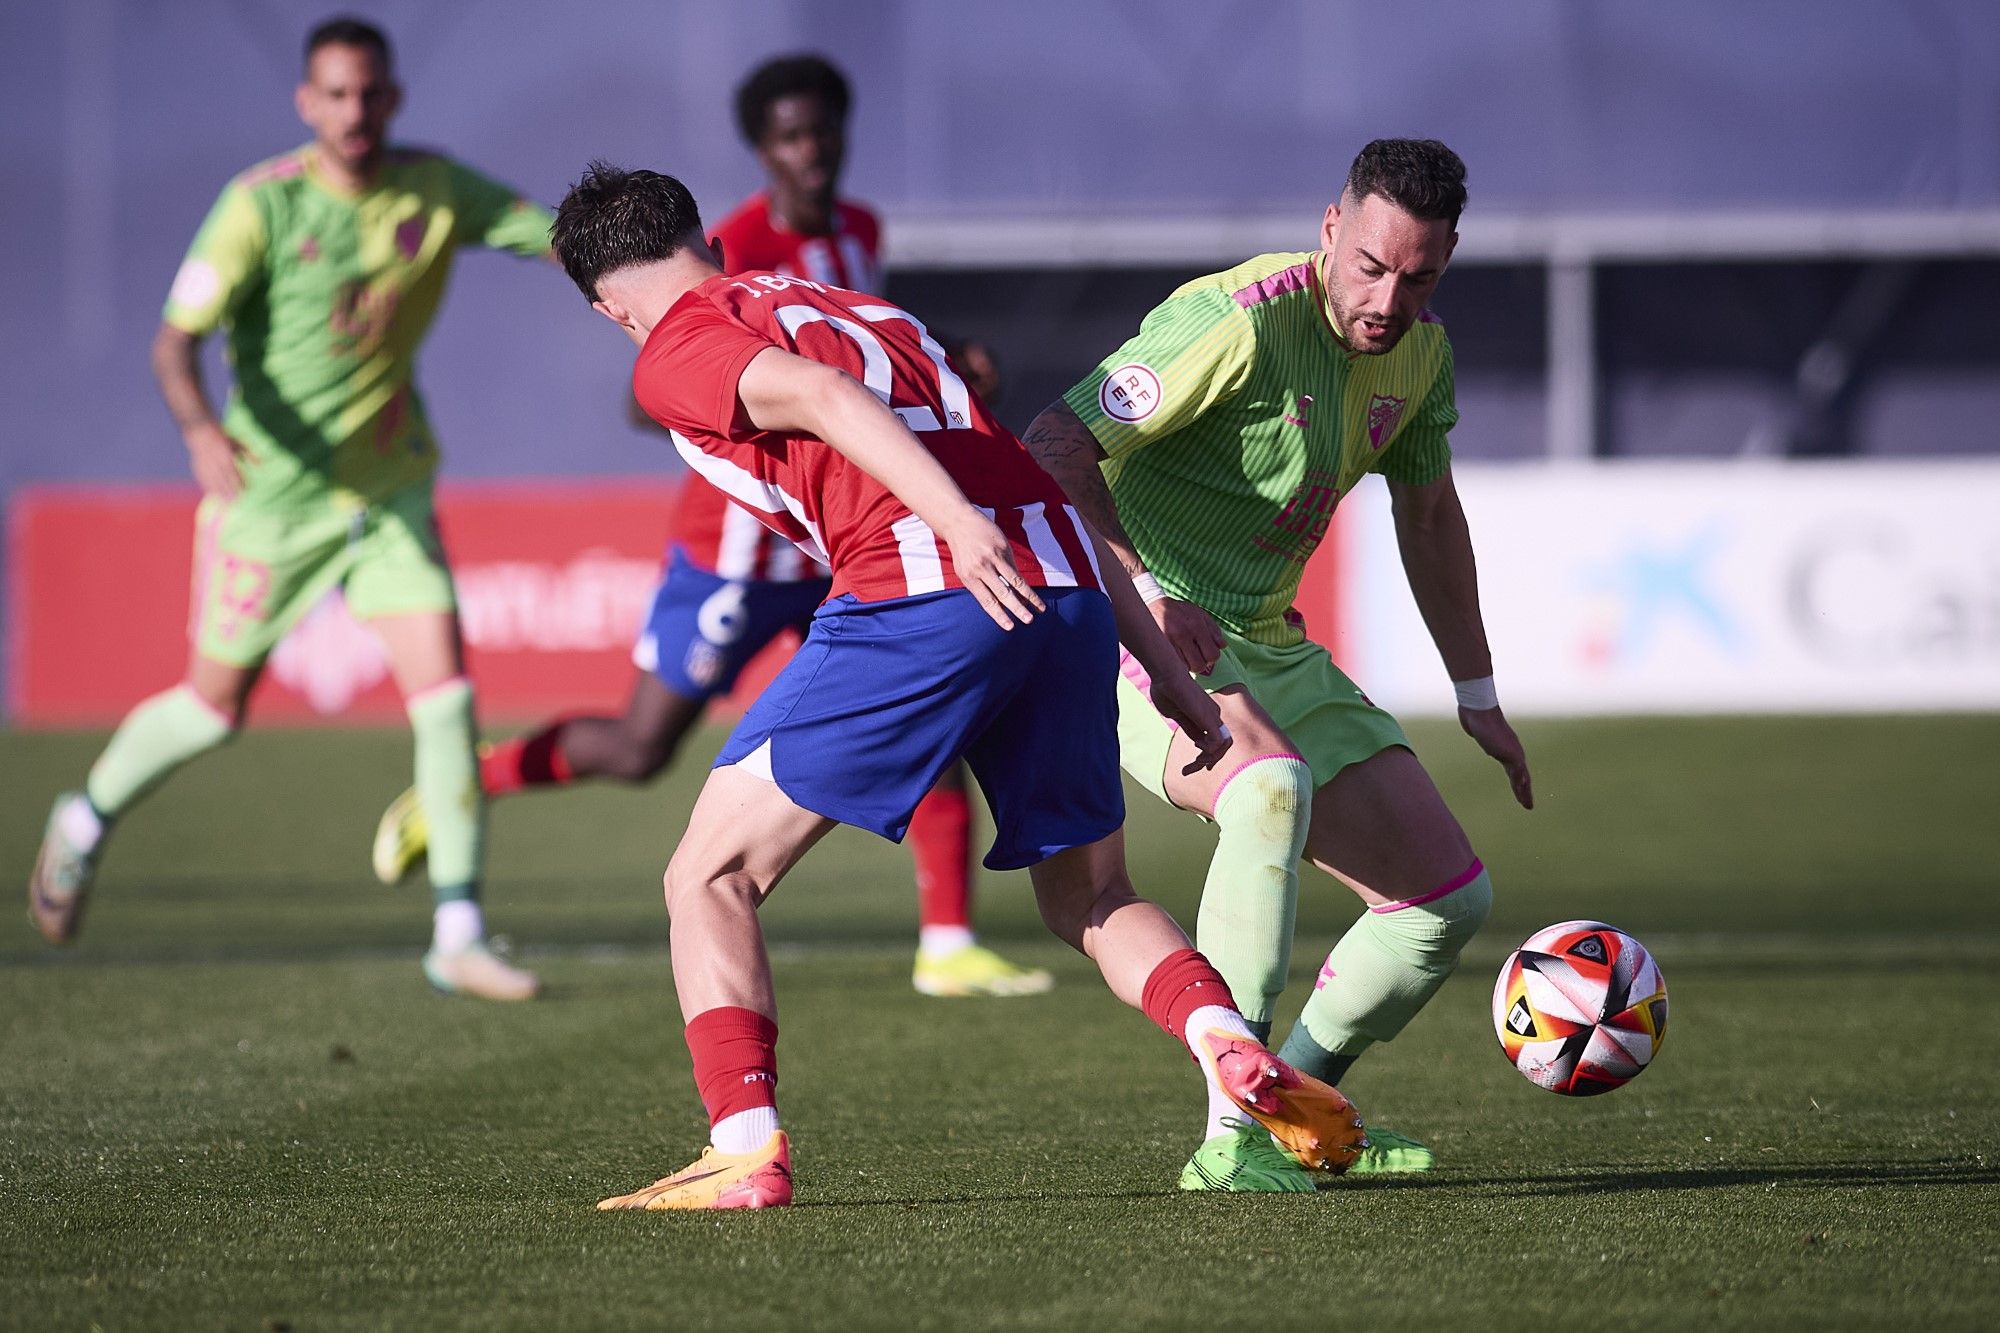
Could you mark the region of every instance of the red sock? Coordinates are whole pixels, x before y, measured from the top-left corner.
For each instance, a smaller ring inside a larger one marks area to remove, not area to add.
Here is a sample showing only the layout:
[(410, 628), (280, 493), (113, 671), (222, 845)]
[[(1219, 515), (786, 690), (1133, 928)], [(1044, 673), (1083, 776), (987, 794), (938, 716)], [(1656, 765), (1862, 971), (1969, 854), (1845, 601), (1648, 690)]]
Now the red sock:
[(970, 800), (965, 788), (935, 788), (924, 797), (912, 816), (908, 837), (916, 867), (920, 926), (968, 926), (971, 889)]
[(536, 732), (496, 743), (482, 756), (480, 763), (481, 784), (487, 797), (505, 796), (528, 786), (567, 784), (572, 778), (571, 769), (561, 750), (559, 736), (566, 719), (559, 719)]
[(692, 1058), (694, 1077), (712, 1125), (736, 1113), (763, 1107), (775, 1107), (775, 1046), (779, 1030), (774, 1021), (752, 1010), (739, 1007), (719, 1007), (702, 1012), (686, 1025), (685, 1036)]
[(1170, 954), (1156, 966), (1143, 987), (1141, 1007), (1147, 1017), (1177, 1039), (1184, 1040), (1185, 1021), (1195, 1011), (1211, 1004), (1234, 1010), (1236, 1006), (1227, 985), (1204, 956), (1191, 947)]

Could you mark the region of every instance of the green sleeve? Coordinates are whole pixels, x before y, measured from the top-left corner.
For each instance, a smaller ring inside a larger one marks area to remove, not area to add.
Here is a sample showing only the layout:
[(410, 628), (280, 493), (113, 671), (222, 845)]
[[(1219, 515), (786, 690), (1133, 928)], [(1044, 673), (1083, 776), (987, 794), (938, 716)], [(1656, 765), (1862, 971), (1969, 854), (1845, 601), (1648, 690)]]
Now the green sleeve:
[(455, 161), (451, 163), (454, 196), (458, 214), (458, 236), (462, 243), (507, 250), (524, 256), (539, 257), (549, 252), (552, 217), (548, 210), (516, 193), (513, 189)]
[(1452, 457), (1448, 434), (1460, 418), (1455, 402), (1455, 359), (1447, 339), (1439, 372), (1417, 415), (1388, 449), (1383, 450), (1373, 469), (1391, 481), (1409, 485), (1426, 485), (1439, 479), (1449, 469)]
[(203, 336), (216, 328), (231, 314), (245, 293), (262, 281), (269, 229), (249, 189), (237, 181), (226, 187), (200, 227), (176, 275), (163, 312), (164, 321), (188, 333)]
[(1254, 365), (1255, 339), (1249, 316), (1228, 293), (1212, 288), (1199, 288), (1174, 294), (1145, 317), (1138, 332), (1066, 393), (1064, 398), (1111, 458), (1117, 458), (1148, 442), (1175, 433), (1243, 389)]

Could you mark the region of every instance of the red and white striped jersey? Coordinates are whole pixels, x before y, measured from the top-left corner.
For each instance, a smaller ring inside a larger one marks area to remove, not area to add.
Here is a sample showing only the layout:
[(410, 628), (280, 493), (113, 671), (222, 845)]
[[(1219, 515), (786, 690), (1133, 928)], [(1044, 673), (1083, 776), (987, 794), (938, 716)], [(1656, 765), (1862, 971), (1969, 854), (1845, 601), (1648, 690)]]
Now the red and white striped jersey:
[(779, 582), (827, 579), (827, 568), (702, 478), (698, 472), (690, 471), (681, 484), (672, 515), (670, 542), (681, 547), (694, 563), (729, 580)]
[(862, 601), (880, 601), (962, 586), (943, 541), (886, 488), (827, 444), (809, 436), (756, 430), (743, 420), (736, 387), (748, 362), (773, 345), (843, 370), (872, 390), (898, 414), (961, 488), (1007, 534), (1016, 564), (1031, 585), (1101, 587), (1085, 528), (1059, 487), (967, 386), (918, 319), (881, 299), (767, 272), (715, 276), (682, 297), (655, 326), (634, 367), (634, 393), (642, 408), (672, 434), (677, 450), (699, 475), (833, 569), (833, 596), (849, 591)]
[(786, 229), (772, 217), (767, 191), (758, 191), (712, 229), (710, 236), (722, 244), (724, 266), (729, 272), (772, 271), (854, 291), (873, 292), (881, 291), (880, 222), (874, 213), (863, 205), (845, 200), (836, 201), (833, 231), (827, 235), (810, 235)]
[[(867, 207), (848, 201), (837, 202), (834, 233), (815, 237), (781, 228), (771, 217), (767, 192), (758, 191), (714, 228), (710, 236), (722, 243), (724, 262), (729, 271), (767, 270), (856, 291), (880, 291), (879, 221)], [(672, 538), (694, 561), (724, 577), (739, 580), (790, 581), (827, 578), (826, 570), (694, 473), (684, 482), (673, 518)]]

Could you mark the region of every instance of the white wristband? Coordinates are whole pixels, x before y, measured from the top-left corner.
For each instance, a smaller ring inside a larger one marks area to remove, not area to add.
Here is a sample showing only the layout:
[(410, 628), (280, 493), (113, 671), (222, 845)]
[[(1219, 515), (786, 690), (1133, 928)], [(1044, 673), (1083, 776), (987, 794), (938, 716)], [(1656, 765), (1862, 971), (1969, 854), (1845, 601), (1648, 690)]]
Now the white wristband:
[(1462, 709), (1477, 711), (1489, 710), (1499, 707), (1494, 677), (1490, 675), (1481, 678), (1453, 682), (1458, 705)]
[(1143, 572), (1132, 577), (1131, 582), (1145, 604), (1151, 605), (1165, 599), (1167, 595), (1161, 588), (1154, 576), (1149, 572)]

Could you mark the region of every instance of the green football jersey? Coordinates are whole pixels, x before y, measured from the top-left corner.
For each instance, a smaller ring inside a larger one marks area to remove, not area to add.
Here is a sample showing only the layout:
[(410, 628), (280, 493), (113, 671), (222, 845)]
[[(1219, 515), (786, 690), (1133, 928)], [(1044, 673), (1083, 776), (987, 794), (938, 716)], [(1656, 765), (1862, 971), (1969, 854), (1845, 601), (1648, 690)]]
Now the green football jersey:
[(440, 303), (454, 253), (462, 245), (483, 245), (535, 256), (548, 251), (551, 214), (509, 189), (438, 153), (391, 149), (372, 185), (357, 194), (338, 189), (317, 168), (317, 149), (310, 145), (250, 168), (228, 184), (199, 230), (173, 284), (163, 318), (197, 336), (225, 326), (234, 382), (222, 426), (253, 454), (245, 470), (245, 501), (284, 508), (328, 503), (366, 505), (431, 477), (437, 466), (436, 445), (413, 377), (415, 353)]
[(1442, 325), (1427, 313), (1386, 355), (1363, 355), (1349, 351), (1328, 318), (1316, 252), (1268, 254), (1183, 285), (1144, 318), (1139, 332), (1064, 395), (1107, 454), (1104, 468), (1121, 520), (1147, 567), (1169, 595), (1200, 605), (1231, 631), (1254, 642), (1283, 647), (1301, 640), (1301, 630), (1286, 618), (1308, 559), (1324, 535), (1339, 499), (1371, 471), (1412, 485), (1434, 481), (1450, 466), (1447, 432), (1457, 422), (1451, 349)]

